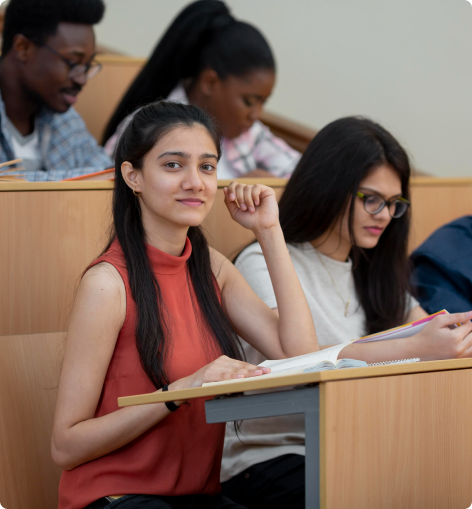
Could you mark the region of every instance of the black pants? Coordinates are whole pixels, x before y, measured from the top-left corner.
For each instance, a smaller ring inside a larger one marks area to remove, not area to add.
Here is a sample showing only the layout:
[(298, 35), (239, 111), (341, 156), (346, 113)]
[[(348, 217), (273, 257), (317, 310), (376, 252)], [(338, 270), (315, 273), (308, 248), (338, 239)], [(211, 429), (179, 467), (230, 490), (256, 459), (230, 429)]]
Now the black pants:
[(291, 454), (286, 455), (254, 465), (226, 482), (222, 483), (223, 495), (244, 506), (248, 509), (305, 509), (305, 456)]
[(203, 495), (171, 497), (162, 497), (151, 495), (126, 495), (109, 503), (105, 498), (95, 501), (84, 509), (173, 509), (246, 509), (246, 508), (231, 501), (221, 495), (213, 496), (212, 497)]

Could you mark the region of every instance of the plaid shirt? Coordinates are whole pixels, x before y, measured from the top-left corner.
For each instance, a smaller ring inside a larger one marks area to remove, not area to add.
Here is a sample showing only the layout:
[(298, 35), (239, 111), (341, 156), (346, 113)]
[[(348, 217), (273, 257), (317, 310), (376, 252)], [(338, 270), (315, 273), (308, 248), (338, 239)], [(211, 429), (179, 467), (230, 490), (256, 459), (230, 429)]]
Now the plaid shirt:
[[(259, 121), (256, 121), (249, 130), (234, 139), (222, 137), (222, 156), (218, 164), (218, 179), (229, 179), (241, 177), (256, 169), (263, 169), (269, 171), (277, 177), (285, 178), (290, 176), (299, 160), (301, 154), (293, 149), (283, 140), (273, 135), (269, 129)], [(131, 119), (132, 114), (122, 121), (116, 132), (106, 143), (105, 150), (109, 155), (113, 154), (115, 146), (119, 137)], [(183, 87), (180, 85), (172, 91), (167, 100), (186, 104), (190, 103)]]
[[(70, 108), (66, 113), (56, 113), (45, 108), (39, 113), (37, 121), (38, 133), (43, 169), (32, 172), (19, 171), (30, 181), (49, 181), (66, 179), (102, 170), (113, 167), (113, 163), (89, 132), (82, 118), (74, 109)], [(11, 134), (7, 128), (5, 120), (6, 116), (5, 105), (0, 94), (0, 162), (5, 162), (16, 158), (12, 146)]]

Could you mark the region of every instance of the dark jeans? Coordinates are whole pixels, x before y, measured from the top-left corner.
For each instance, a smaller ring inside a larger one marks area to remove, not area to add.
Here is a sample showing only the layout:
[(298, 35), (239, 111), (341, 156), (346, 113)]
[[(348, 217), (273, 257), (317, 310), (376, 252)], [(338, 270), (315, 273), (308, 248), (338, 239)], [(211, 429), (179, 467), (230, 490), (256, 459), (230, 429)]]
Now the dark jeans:
[(305, 509), (305, 456), (291, 454), (286, 455), (254, 465), (222, 484), (223, 495), (235, 501), (249, 509)]
[(231, 501), (221, 495), (213, 496), (197, 495), (173, 497), (163, 497), (151, 495), (126, 495), (109, 503), (105, 498), (96, 501), (85, 508), (86, 509), (160, 509), (246, 509), (246, 508)]

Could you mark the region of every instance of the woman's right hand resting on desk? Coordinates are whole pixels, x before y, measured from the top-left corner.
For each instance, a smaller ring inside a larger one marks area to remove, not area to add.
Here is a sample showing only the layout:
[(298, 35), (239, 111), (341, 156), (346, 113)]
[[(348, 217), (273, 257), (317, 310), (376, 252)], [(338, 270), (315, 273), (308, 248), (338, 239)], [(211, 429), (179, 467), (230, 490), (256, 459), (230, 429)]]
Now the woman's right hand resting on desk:
[(218, 358), (214, 361), (208, 364), (190, 376), (182, 379), (168, 387), (176, 390), (176, 389), (200, 387), (205, 383), (228, 380), (245, 378), (258, 376), (265, 374), (270, 373), (270, 368), (262, 368), (246, 362), (233, 359), (223, 355)]
[[(338, 358), (350, 358), (363, 360), (369, 363), (386, 361), (398, 359), (419, 357), (421, 361), (464, 358), (472, 357), (472, 311), (470, 312), (440, 315), (434, 318), (416, 335), (406, 338), (365, 343), (355, 343), (347, 346), (339, 354)], [(456, 324), (462, 324), (457, 327), (450, 329)]]

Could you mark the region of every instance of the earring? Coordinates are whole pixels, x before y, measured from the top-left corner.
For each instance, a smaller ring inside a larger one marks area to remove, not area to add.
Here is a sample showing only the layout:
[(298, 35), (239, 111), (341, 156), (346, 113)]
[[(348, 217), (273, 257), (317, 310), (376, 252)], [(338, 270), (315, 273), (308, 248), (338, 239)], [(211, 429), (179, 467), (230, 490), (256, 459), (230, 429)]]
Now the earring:
[(138, 191), (137, 193), (135, 189), (132, 190), (132, 191), (135, 196), (138, 197), (139, 197), (140, 193)]

